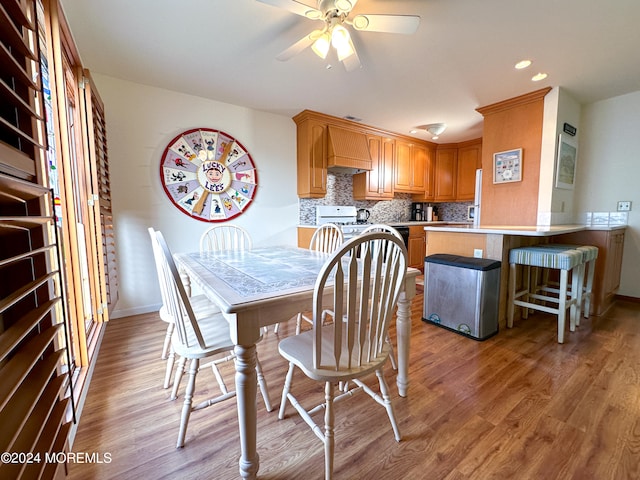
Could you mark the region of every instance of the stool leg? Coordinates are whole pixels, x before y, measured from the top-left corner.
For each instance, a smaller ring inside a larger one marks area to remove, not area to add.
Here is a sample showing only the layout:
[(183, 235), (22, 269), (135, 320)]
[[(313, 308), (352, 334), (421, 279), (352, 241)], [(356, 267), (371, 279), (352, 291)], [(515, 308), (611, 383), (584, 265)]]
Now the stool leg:
[(566, 317), (567, 301), (567, 294), (568, 272), (567, 270), (560, 270), (560, 286), (558, 312), (558, 343), (564, 343), (565, 321)]
[(575, 331), (576, 325), (579, 324), (579, 320), (581, 309), (582, 296), (583, 280), (584, 264), (580, 264), (572, 269), (571, 280), (572, 284), (571, 288), (570, 313), (570, 331)]
[(576, 301), (576, 314), (575, 318), (573, 322), (575, 328), (575, 325), (580, 325), (580, 315), (582, 315), (582, 301), (584, 300), (583, 296), (585, 264), (583, 263), (579, 265), (574, 269), (578, 278), (576, 283), (572, 279), (571, 286), (571, 292), (577, 292)]
[[(530, 303), (530, 299), (529, 295), (531, 292), (531, 267), (528, 265), (522, 267), (523, 273), (523, 287), (526, 291), (523, 300)], [(527, 320), (529, 312), (529, 307), (521, 307), (522, 313), (522, 318)]]
[(507, 321), (507, 327), (512, 329), (513, 325), (514, 309), (514, 304), (516, 288), (516, 264), (511, 262), (510, 267), (509, 276), (508, 308)]
[(595, 266), (595, 260), (591, 260), (586, 264), (587, 272), (585, 294), (584, 314), (584, 318), (588, 318), (590, 314), (590, 307), (591, 303), (593, 282), (594, 278)]

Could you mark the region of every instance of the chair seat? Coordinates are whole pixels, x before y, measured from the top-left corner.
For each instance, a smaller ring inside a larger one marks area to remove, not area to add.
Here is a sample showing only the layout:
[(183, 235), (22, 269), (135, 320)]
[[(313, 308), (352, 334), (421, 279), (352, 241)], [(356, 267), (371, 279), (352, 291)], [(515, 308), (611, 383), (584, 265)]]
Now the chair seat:
[(202, 358), (224, 352), (233, 351), (234, 345), (231, 339), (229, 324), (222, 314), (218, 313), (213, 315), (198, 318), (198, 325), (207, 348), (202, 348), (199, 344), (195, 334), (189, 323), (185, 323), (185, 328), (187, 335), (186, 342), (180, 342), (177, 336), (177, 332), (174, 332), (172, 345), (176, 354), (186, 358)]
[[(325, 368), (314, 368), (313, 347), (315, 340), (315, 334), (313, 330), (304, 331), (298, 335), (288, 337), (280, 341), (278, 346), (279, 352), (284, 358), (298, 367), (309, 377), (317, 381), (328, 382), (338, 382), (367, 375), (380, 368), (390, 353), (390, 346), (385, 342), (380, 355), (372, 362), (363, 362), (361, 366), (357, 368), (357, 350), (352, 351), (352, 368), (348, 370), (348, 353), (345, 336), (343, 327), (343, 354), (340, 359), (341, 372), (329, 367)], [(323, 333), (322, 358), (326, 358), (328, 363), (328, 359), (333, 358), (334, 340), (334, 325), (330, 324), (321, 328), (327, 330)], [(368, 350), (365, 344), (364, 351)]]
[[(220, 308), (209, 300), (204, 294), (190, 297), (191, 306), (197, 318), (209, 316), (220, 312)], [(173, 317), (168, 313), (165, 305), (162, 305), (159, 312), (160, 319), (168, 323), (173, 323)]]

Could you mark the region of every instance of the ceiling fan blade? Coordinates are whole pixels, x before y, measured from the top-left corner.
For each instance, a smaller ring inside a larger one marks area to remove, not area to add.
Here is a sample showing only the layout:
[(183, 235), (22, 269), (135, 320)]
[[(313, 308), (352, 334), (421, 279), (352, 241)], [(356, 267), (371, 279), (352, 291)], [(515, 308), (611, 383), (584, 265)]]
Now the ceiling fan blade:
[(323, 33), (323, 30), (315, 30), (309, 34), (299, 40), (276, 56), (276, 59), (282, 61), (286, 61), (303, 51), (306, 48), (312, 45), (319, 35)]
[(323, 17), (322, 12), (313, 7), (311, 7), (303, 3), (293, 0), (256, 0), (262, 3), (274, 6), (311, 19), (318, 19)]
[(358, 56), (354, 45), (351, 39), (348, 39), (353, 52), (350, 56), (346, 57), (342, 62), (346, 70), (350, 72), (360, 68), (361, 67), (361, 63)]
[(416, 32), (420, 22), (420, 17), (412, 15), (397, 15), (375, 14), (361, 14), (355, 16), (350, 22), (355, 29), (361, 31), (367, 31), (406, 34), (412, 34)]

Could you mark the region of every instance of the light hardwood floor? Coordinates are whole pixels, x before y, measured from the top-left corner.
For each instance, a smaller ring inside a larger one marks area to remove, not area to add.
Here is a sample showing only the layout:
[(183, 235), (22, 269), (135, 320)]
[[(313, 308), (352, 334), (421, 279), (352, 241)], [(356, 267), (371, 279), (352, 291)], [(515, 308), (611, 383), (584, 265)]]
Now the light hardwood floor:
[[(448, 480), (477, 479), (595, 480), (640, 479), (640, 304), (619, 301), (605, 316), (583, 320), (578, 332), (568, 333), (565, 345), (556, 344), (556, 323), (552, 316), (538, 313), (515, 323), (515, 327), (481, 343), (421, 322), (422, 295), (413, 303), (409, 398), (399, 398), (390, 366), (387, 372), (403, 441), (397, 444), (384, 410), (363, 394), (336, 406), (335, 479), (444, 479)], [(184, 449), (175, 449), (182, 397), (172, 403), (168, 391), (162, 389), (164, 362), (159, 359), (165, 325), (152, 313), (109, 322), (72, 452), (111, 453), (111, 463), (69, 465), (69, 479), (237, 479), (239, 450), (234, 400), (192, 414)], [(258, 442), (261, 479), (323, 479), (323, 446), (289, 405), (285, 420), (277, 420), (277, 408), (268, 414), (258, 398)], [(278, 406), (286, 367), (276, 350), (278, 338), (271, 330), (257, 347), (274, 404)], [(322, 388), (296, 371), (294, 390), (306, 393), (299, 400), (322, 399)], [(202, 371), (196, 395), (214, 384), (211, 372)], [(292, 334), (296, 326), (294, 321), (281, 324), (280, 336)]]

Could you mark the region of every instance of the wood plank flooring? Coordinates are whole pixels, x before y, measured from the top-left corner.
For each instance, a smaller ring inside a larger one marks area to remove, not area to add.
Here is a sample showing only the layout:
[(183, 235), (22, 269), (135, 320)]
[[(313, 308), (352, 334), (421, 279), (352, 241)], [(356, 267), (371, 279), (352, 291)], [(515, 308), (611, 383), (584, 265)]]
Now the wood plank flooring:
[[(640, 304), (620, 301), (604, 316), (585, 319), (576, 333), (568, 333), (565, 345), (557, 344), (555, 317), (537, 313), (481, 343), (421, 322), (422, 296), (418, 295), (413, 303), (409, 398), (399, 398), (390, 365), (387, 372), (403, 441), (396, 443), (384, 410), (363, 394), (336, 406), (335, 479), (406, 479), (455, 480), (478, 479), (611, 480), (640, 478)], [(111, 463), (69, 465), (69, 479), (237, 479), (239, 448), (234, 400), (192, 413), (184, 449), (175, 449), (182, 397), (172, 402), (162, 384), (165, 364), (159, 358), (166, 325), (153, 313), (109, 322), (72, 452), (111, 453)], [(258, 442), (261, 479), (323, 479), (323, 447), (289, 405), (285, 420), (276, 419), (286, 365), (277, 353), (278, 338), (271, 329), (257, 348), (275, 408), (268, 414), (258, 396)], [(322, 401), (322, 388), (296, 371), (294, 387), (304, 405)], [(215, 392), (212, 373), (206, 369), (199, 374), (196, 397), (204, 398), (210, 385)], [(295, 321), (281, 324), (280, 337), (294, 333)], [(225, 371), (233, 386), (233, 368)]]

